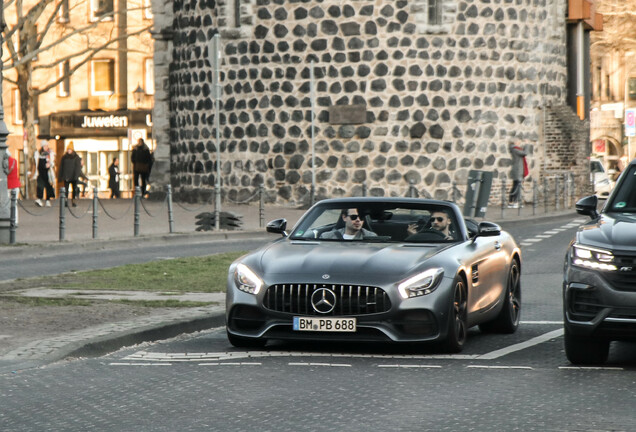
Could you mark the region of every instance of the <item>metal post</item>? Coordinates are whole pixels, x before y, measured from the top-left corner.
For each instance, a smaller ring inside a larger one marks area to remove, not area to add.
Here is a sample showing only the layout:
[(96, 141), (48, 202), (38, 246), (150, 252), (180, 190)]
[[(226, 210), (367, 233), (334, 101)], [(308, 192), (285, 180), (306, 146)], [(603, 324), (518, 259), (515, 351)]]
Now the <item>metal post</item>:
[(221, 168), (220, 145), (220, 107), (219, 107), (222, 91), (220, 81), (220, 63), (221, 53), (219, 47), (219, 42), (220, 36), (217, 32), (212, 38), (211, 53), (212, 76), (214, 93), (215, 107), (215, 122), (216, 168), (215, 191), (215, 229), (218, 231), (220, 227), (221, 197)]
[(537, 190), (538, 188), (536, 180), (532, 180), (533, 195), (532, 202), (533, 211), (532, 212), (533, 216), (536, 215), (537, 203), (537, 199), (538, 195)]
[(264, 201), (264, 185), (262, 184), (260, 185), (259, 186), (259, 227), (261, 228), (265, 226)]
[(141, 190), (139, 186), (137, 186), (136, 188), (135, 186), (134, 205), (134, 235), (136, 238), (139, 234), (140, 218), (140, 208), (139, 210), (141, 195)]
[(362, 186), (362, 196), (365, 197), (368, 195), (368, 186), (366, 181), (363, 181)]
[(11, 192), (10, 207), (11, 205), (10, 214), (10, 229), (9, 244), (15, 244), (16, 242), (17, 215), (17, 197), (18, 191), (14, 189)]
[(544, 188), (544, 212), (547, 213), (548, 211), (548, 181), (547, 177), (545, 177), (543, 178)]
[(559, 201), (559, 178), (557, 174), (555, 177), (555, 210), (558, 211), (560, 210)]
[(409, 184), (408, 197), (413, 198), (417, 197), (416, 196), (416, 193), (414, 184), (414, 180), (410, 179), (412, 180), (409, 180)]
[(172, 190), (171, 185), (167, 185), (167, 197), (168, 215), (169, 229), (169, 233), (173, 233), (174, 231), (173, 205), (172, 200)]
[(59, 204), (60, 208), (59, 217), (59, 241), (65, 241), (65, 220), (66, 196), (66, 189), (62, 186), (59, 193)]
[[(9, 156), (6, 151), (8, 147), (6, 143), (9, 131), (4, 120), (4, 110), (2, 102), (2, 98), (0, 98), (0, 244), (5, 244), (10, 242), (10, 218), (9, 199), (7, 191), (8, 161)], [(6, 27), (4, 19), (4, 0), (0, 4), (0, 35)], [(2, 57), (2, 44), (0, 44), (0, 60)], [(2, 75), (0, 72), (0, 88), (2, 88)]]
[(505, 204), (506, 198), (505, 200), (506, 190), (506, 179), (502, 177), (501, 196), (501, 218), (503, 219), (505, 215)]
[(93, 239), (97, 239), (98, 235), (98, 189), (99, 188), (95, 187), (93, 189), (94, 193), (92, 205), (93, 215), (92, 237)]
[(569, 209), (570, 204), (569, 203), (569, 183), (568, 174), (564, 174), (564, 190), (563, 197), (564, 209)]
[(310, 203), (312, 206), (315, 202), (316, 179), (315, 166), (315, 133), (314, 129), (315, 95), (315, 87), (314, 64), (314, 60), (311, 60), (310, 67), (310, 91), (311, 113), (311, 149), (312, 153), (311, 157), (312, 177)]
[(522, 179), (519, 184), (519, 198), (517, 210), (518, 210), (518, 216), (522, 215), (521, 214), (521, 211), (523, 207), (524, 199), (524, 190), (523, 186), (524, 184)]

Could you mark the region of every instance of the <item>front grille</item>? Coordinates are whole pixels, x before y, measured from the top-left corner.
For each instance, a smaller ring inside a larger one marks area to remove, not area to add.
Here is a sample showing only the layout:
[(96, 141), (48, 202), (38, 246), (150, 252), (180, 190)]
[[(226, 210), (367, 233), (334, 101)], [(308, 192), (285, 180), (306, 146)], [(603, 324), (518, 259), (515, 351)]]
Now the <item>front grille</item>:
[[(264, 297), (264, 307), (273, 311), (296, 314), (326, 316), (357, 315), (362, 315), (386, 312), (392, 307), (387, 293), (382, 289), (378, 287), (354, 285), (330, 284), (279, 284), (268, 287)], [(334, 310), (322, 315), (314, 310), (311, 303), (311, 298), (314, 292), (322, 288), (327, 288), (333, 291), (336, 297)]]
[(624, 291), (636, 291), (636, 256), (621, 254), (615, 254), (614, 258), (614, 262), (620, 271), (610, 272), (603, 272), (603, 275), (612, 286), (614, 289)]

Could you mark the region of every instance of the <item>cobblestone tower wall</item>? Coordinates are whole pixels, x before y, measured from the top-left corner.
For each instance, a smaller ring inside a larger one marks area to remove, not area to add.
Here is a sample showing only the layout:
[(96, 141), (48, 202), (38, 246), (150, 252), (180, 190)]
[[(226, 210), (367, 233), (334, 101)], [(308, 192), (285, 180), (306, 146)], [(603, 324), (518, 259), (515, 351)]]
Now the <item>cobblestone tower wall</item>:
[(172, 183), (178, 196), (189, 200), (209, 198), (215, 183), (215, 146), (214, 109), (207, 43), (216, 32), (221, 33), (223, 98), (220, 118), (222, 179), (225, 197), (235, 201), (247, 200), (260, 184), (264, 184), (268, 203), (307, 203), (312, 179), (310, 61), (315, 60), (315, 164), (317, 198), (360, 195), (365, 181), (370, 196), (404, 196), (411, 181), (421, 195), (450, 200), (452, 183), (465, 184), (469, 169), (493, 170), (496, 179), (507, 175), (511, 160), (506, 147), (510, 139), (519, 139), (532, 145), (531, 171), (538, 175), (542, 153), (542, 106), (565, 104), (566, 83), (565, 0), (441, 0), (441, 23), (428, 25), (428, 0), (243, 0), (240, 5), (240, 25), (233, 26), (234, 0), (175, 0), (174, 45), (170, 77)]

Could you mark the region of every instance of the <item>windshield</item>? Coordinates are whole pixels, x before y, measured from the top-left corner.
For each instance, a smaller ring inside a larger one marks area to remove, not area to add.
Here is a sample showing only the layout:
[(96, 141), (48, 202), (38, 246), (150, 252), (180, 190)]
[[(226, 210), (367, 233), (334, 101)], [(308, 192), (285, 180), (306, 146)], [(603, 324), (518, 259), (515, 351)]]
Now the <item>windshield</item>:
[(620, 181), (615, 190), (612, 198), (607, 207), (607, 211), (614, 212), (632, 213), (636, 211), (636, 165), (631, 164), (628, 169), (622, 176)]
[(462, 231), (458, 229), (458, 222), (453, 209), (449, 206), (413, 203), (353, 203), (349, 205), (340, 203), (320, 205), (312, 209), (291, 234), (290, 238), (294, 240), (305, 240), (314, 239), (343, 242), (350, 241), (379, 242), (435, 243), (459, 241), (462, 236)]

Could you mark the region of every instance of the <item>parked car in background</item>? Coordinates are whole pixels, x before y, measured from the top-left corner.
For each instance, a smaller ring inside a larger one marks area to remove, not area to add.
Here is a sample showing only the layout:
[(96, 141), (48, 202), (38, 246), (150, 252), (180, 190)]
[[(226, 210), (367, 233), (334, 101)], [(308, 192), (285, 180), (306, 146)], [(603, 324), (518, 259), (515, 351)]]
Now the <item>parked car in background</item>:
[(567, 358), (574, 364), (600, 364), (607, 360), (611, 340), (636, 340), (636, 159), (626, 167), (601, 211), (597, 211), (598, 197), (594, 195), (583, 198), (576, 205), (577, 213), (591, 216), (591, 221), (579, 229), (574, 240), (570, 245), (565, 261), (563, 287), (564, 341)]
[(594, 193), (600, 198), (604, 199), (608, 197), (612, 189), (613, 184), (600, 159), (596, 158), (590, 158), (590, 171), (592, 179)]
[(459, 352), (463, 347), (470, 327), (478, 325), (485, 332), (513, 333), (518, 327), (521, 308), (521, 253), (513, 238), (496, 224), (464, 219), (457, 205), (446, 201), (403, 198), (350, 198), (323, 200), (311, 207), (287, 235), (285, 219), (269, 222), (267, 232), (283, 234), (280, 239), (238, 259), (229, 267), (226, 303), (226, 328), (229, 342), (238, 347), (258, 347), (277, 339), (345, 341), (367, 341), (407, 343), (412, 347), (421, 342), (440, 342), (447, 352)]

